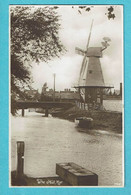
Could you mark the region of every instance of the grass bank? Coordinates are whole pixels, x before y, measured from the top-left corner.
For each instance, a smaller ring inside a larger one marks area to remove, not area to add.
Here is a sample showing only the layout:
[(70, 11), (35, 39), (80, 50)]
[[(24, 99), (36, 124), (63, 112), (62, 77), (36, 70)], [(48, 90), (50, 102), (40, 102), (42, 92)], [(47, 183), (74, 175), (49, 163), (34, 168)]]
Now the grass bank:
[(59, 112), (51, 114), (54, 116), (52, 117), (57, 117), (62, 119), (66, 119), (71, 121), (75, 121), (75, 118), (80, 117), (89, 117), (93, 118), (93, 129), (104, 130), (112, 131), (118, 133), (122, 133), (122, 114), (121, 112), (107, 111), (90, 111), (82, 110), (74, 106), (75, 107), (69, 108), (71, 109), (64, 110), (64, 109)]

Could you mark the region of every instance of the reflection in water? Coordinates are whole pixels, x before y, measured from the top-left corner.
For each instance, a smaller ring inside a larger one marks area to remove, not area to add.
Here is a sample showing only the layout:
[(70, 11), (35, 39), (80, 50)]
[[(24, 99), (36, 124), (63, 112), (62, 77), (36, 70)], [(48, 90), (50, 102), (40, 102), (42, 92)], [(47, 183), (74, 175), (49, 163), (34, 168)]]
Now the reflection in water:
[(80, 129), (76, 127), (74, 123), (69, 121), (50, 117), (48, 118), (42, 117), (42, 115), (37, 113), (33, 113), (26, 112), (26, 116), (22, 118), (23, 117), (12, 117), (11, 120), (11, 170), (16, 170), (16, 141), (25, 141), (25, 150), (24, 171), (28, 176), (37, 177), (55, 176), (55, 169), (56, 163), (69, 162), (73, 162), (85, 168), (98, 174), (99, 178), (99, 185), (122, 185), (122, 136), (119, 134), (114, 134), (109, 132), (92, 130), (85, 133), (79, 131)]

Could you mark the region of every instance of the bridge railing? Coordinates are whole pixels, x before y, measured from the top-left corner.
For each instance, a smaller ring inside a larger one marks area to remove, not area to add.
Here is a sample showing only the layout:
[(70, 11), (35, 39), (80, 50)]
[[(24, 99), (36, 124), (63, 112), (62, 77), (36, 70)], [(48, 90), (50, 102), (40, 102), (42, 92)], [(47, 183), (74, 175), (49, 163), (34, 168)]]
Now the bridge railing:
[(60, 108), (74, 105), (74, 103), (70, 102), (42, 102), (28, 101), (17, 101), (16, 104), (17, 109), (20, 109), (25, 108), (23, 109), (32, 108)]

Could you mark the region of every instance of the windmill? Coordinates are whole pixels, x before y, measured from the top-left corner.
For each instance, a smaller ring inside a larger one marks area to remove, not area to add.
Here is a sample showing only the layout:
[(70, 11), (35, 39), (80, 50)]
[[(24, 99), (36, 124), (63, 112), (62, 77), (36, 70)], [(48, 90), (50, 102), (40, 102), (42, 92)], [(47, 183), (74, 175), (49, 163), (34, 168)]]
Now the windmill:
[(102, 105), (103, 103), (103, 89), (108, 88), (113, 88), (110, 86), (105, 86), (104, 79), (102, 71), (100, 59), (102, 56), (102, 52), (109, 46), (110, 38), (106, 37), (103, 38), (102, 46), (100, 47), (89, 47), (89, 43), (90, 41), (93, 23), (93, 20), (92, 22), (88, 39), (86, 47), (86, 50), (78, 49), (80, 48), (76, 47), (76, 52), (81, 55), (84, 56), (83, 59), (80, 71), (78, 86), (75, 86), (75, 88), (78, 88), (81, 95), (82, 95), (84, 103), (97, 104)]

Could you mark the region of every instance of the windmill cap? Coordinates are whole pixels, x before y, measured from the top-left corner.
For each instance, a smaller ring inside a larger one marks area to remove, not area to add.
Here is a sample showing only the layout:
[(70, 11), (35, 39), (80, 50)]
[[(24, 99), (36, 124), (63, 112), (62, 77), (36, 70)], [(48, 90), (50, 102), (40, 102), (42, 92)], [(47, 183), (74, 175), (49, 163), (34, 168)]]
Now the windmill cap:
[(102, 47), (89, 47), (87, 53), (87, 57), (102, 57)]

